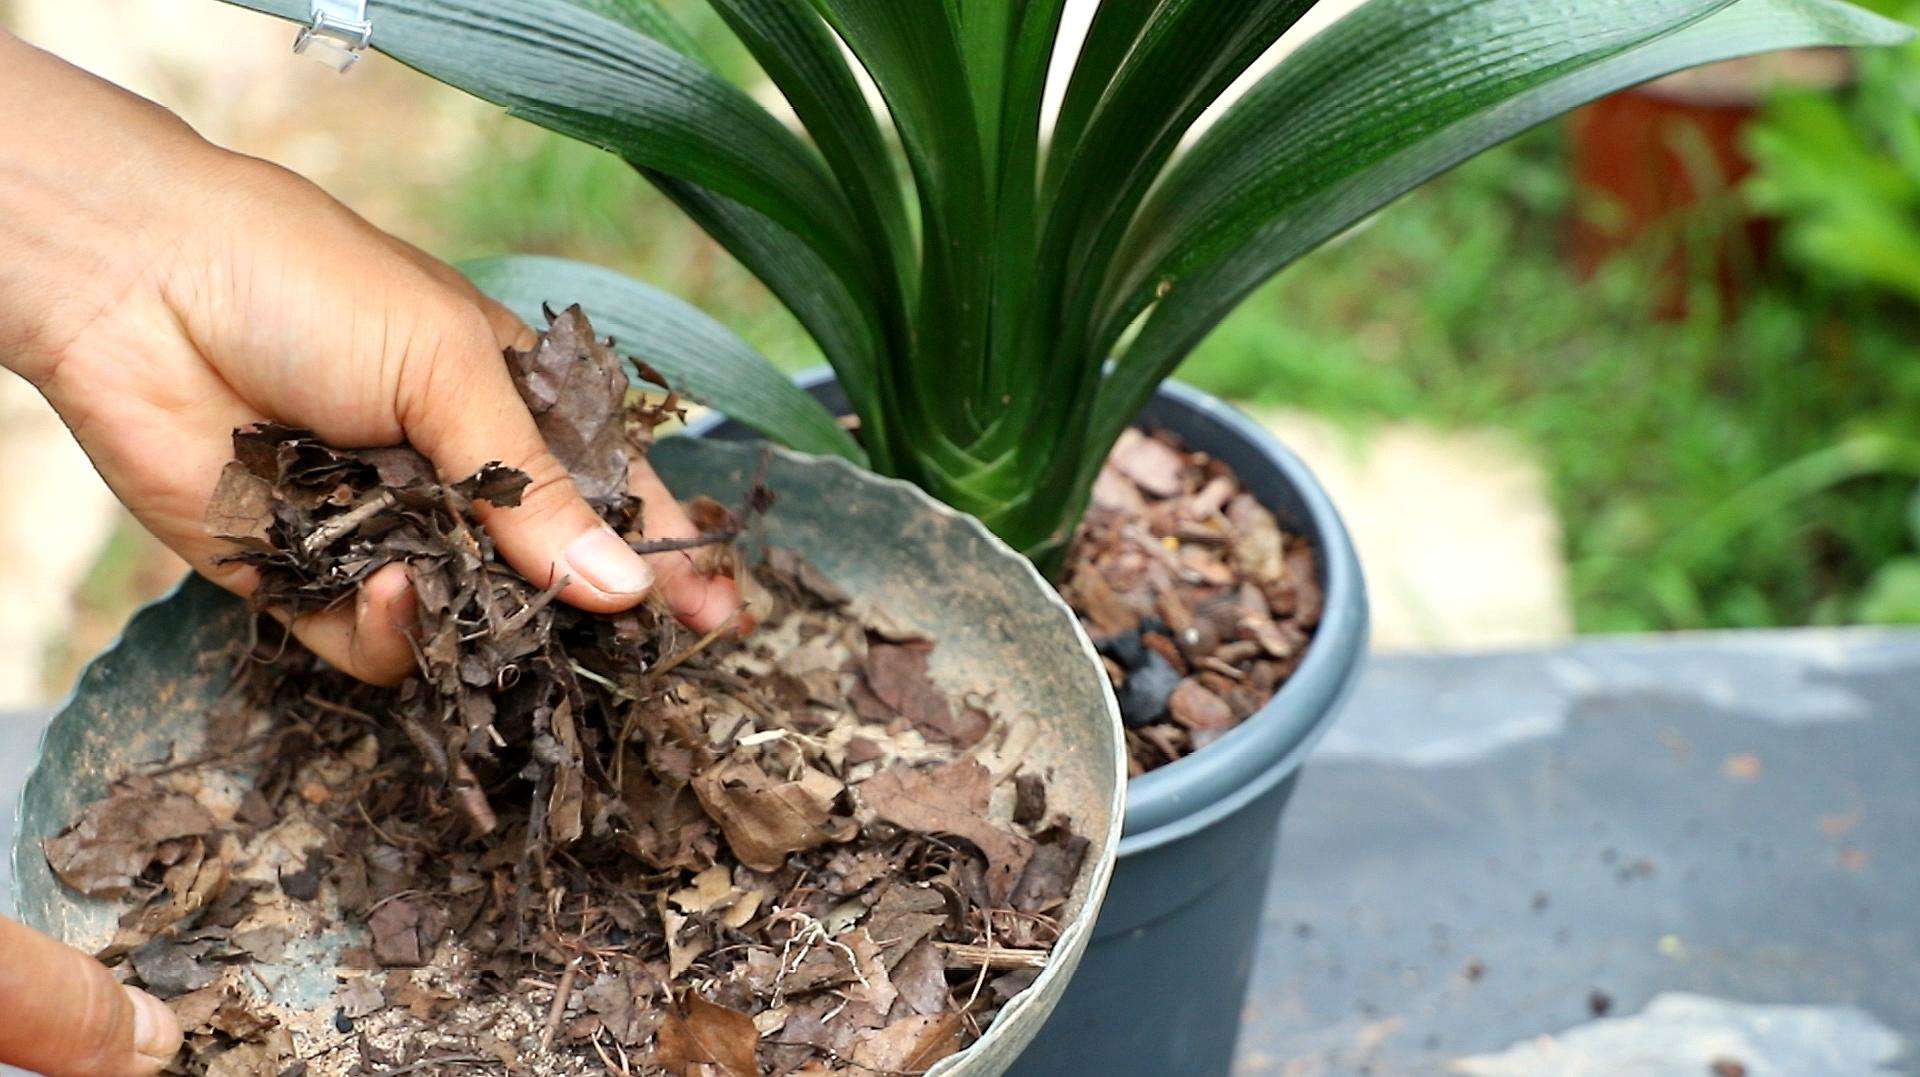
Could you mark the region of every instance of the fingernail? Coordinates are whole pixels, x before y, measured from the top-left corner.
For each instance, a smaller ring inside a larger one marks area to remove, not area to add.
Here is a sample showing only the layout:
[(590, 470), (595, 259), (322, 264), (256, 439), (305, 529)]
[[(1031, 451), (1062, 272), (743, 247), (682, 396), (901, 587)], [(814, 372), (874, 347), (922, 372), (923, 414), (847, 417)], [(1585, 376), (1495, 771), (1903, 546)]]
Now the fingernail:
[(177, 1052), (182, 1041), (182, 1036), (178, 1021), (170, 1009), (157, 998), (139, 989), (128, 986), (123, 988), (133, 1008), (133, 1042), (136, 1053), (150, 1058), (169, 1060)]
[(600, 528), (584, 533), (567, 548), (565, 559), (573, 573), (602, 592), (615, 595), (638, 595), (648, 590), (654, 584), (654, 572), (612, 529)]
[[(361, 588), (362, 601), (370, 606), (377, 597), (384, 607), (389, 625), (404, 635), (410, 635), (416, 631), (418, 612), (417, 594), (414, 589), (411, 566), (397, 562), (374, 574)], [(366, 610), (362, 609), (363, 623)]]

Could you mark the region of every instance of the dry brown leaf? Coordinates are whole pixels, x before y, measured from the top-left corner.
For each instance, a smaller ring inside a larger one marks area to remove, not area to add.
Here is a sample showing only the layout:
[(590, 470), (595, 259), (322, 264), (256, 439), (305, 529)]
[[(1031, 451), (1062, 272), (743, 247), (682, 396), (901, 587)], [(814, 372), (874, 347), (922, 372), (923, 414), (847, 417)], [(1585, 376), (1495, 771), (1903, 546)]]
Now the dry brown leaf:
[(789, 854), (815, 848), (832, 840), (833, 832), (827, 825), (834, 802), (843, 788), (837, 779), (807, 767), (798, 781), (779, 781), (767, 775), (754, 761), (736, 757), (695, 778), (692, 786), (701, 803), (721, 827), (729, 848), (743, 864), (760, 871), (779, 871)]
[(273, 485), (237, 461), (231, 461), (224, 467), (206, 512), (206, 527), (211, 536), (248, 548), (262, 550), (271, 549), (273, 519)]
[(875, 641), (869, 646), (863, 669), (867, 685), (876, 697), (930, 738), (947, 742), (964, 749), (978, 743), (991, 727), (991, 720), (976, 708), (955, 708), (945, 694), (936, 687), (930, 676), (928, 662), (931, 645), (901, 645)]
[(891, 966), (898, 963), (908, 951), (948, 921), (947, 900), (933, 888), (896, 883), (888, 887), (875, 904), (866, 924), (868, 931), (883, 948), (886, 961)]
[(1005, 903), (1034, 849), (1031, 841), (988, 819), (992, 774), (976, 760), (967, 758), (925, 770), (898, 764), (857, 786), (862, 802), (880, 818), (911, 831), (948, 834), (968, 840), (987, 860), (986, 880), (989, 896), (996, 904)]
[(662, 894), (660, 908), (663, 930), (669, 953), (668, 980), (676, 980), (712, 947), (711, 938), (704, 921), (689, 917), (674, 910)]
[(636, 969), (619, 974), (603, 974), (581, 992), (582, 1003), (593, 1013), (597, 1015), (606, 1031), (627, 1046), (638, 1046), (659, 1027), (665, 1016), (659, 1009), (648, 1004), (652, 994), (651, 981)]
[(943, 1015), (954, 1007), (946, 974), (945, 956), (933, 941), (924, 939), (905, 953), (891, 973), (892, 981), (900, 997), (917, 1015)]
[(291, 1033), (287, 1028), (275, 1028), (262, 1041), (243, 1044), (223, 1053), (213, 1060), (206, 1070), (206, 1077), (259, 1077), (264, 1074), (280, 1074), (296, 1061), (297, 1056)]
[(550, 450), (570, 474), (583, 496), (593, 500), (617, 498), (626, 491), (629, 454), (622, 411), (630, 383), (618, 354), (596, 335), (578, 304), (550, 317), (549, 329), (532, 351), (507, 353), (510, 371)]
[(709, 1001), (691, 990), (684, 998), (681, 1006), (668, 1014), (657, 1032), (655, 1062), (676, 1074), (687, 1075), (698, 1065), (718, 1066), (726, 1077), (756, 1077), (758, 1070), (755, 1053), (759, 1040), (759, 1032), (750, 1016)]
[(368, 926), (373, 938), (374, 955), (381, 964), (390, 967), (419, 967), (432, 955), (432, 944), (437, 933), (432, 930), (431, 917), (424, 914), (422, 908), (409, 899), (397, 898), (383, 902), (368, 919)]
[(692, 885), (671, 893), (668, 898), (684, 913), (693, 914), (702, 913), (721, 905), (738, 894), (732, 882), (732, 872), (724, 865), (716, 864), (695, 876)]
[(1063, 905), (1079, 876), (1090, 844), (1087, 839), (1074, 834), (1056, 832), (1051, 839), (1039, 842), (1011, 896), (1012, 905), (1023, 912), (1043, 914), (1049, 913)]
[(88, 806), (74, 825), (42, 844), (50, 867), (64, 884), (91, 897), (119, 897), (152, 864), (166, 842), (207, 834), (215, 828), (213, 816), (192, 797), (121, 784), (106, 798)]
[(347, 1018), (356, 1019), (379, 1011), (387, 1007), (387, 1000), (376, 975), (365, 975), (349, 979), (342, 988), (336, 991), (333, 1000)]
[(870, 1071), (901, 1074), (921, 1074), (938, 1062), (961, 1049), (965, 1045), (963, 1015), (955, 1011), (938, 1016), (915, 1015), (895, 1022), (876, 1032), (863, 1035), (856, 1045), (853, 1057), (856, 1064)]

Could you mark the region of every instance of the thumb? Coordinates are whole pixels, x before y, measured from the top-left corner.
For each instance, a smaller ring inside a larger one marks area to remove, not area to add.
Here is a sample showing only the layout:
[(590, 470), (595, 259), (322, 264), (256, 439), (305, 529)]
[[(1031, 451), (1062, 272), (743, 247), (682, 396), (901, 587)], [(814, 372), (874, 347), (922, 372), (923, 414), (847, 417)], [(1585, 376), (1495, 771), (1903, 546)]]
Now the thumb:
[(496, 460), (525, 472), (532, 480), (518, 507), (507, 509), (481, 504), (480, 515), (501, 556), (532, 583), (543, 587), (563, 578), (568, 581), (559, 598), (592, 612), (616, 612), (637, 605), (654, 583), (654, 571), (586, 503), (559, 462), (549, 452), (532, 417), (514, 387), (501, 355), (503, 344), (478, 307), (435, 333), (431, 347), (408, 357), (409, 368), (403, 373), (397, 412), (408, 441), (429, 458), (446, 478), (461, 478)]
[(83, 954), (4, 918), (0, 918), (0, 1015), (0, 1061), (54, 1077), (139, 1077), (159, 1073), (178, 1051), (183, 1038), (177, 1021), (166, 1005), (147, 993), (120, 985), (107, 969)]

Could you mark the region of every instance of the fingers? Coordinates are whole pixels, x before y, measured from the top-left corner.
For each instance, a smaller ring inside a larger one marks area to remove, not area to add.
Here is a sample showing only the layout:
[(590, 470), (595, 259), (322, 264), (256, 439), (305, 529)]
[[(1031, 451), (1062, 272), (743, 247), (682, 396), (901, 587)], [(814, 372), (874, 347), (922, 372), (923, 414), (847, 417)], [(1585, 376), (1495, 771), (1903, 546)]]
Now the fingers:
[[(707, 633), (719, 627), (740, 610), (741, 602), (737, 584), (729, 576), (701, 574), (694, 552), (680, 551), (650, 555), (648, 560), (657, 578), (660, 595), (677, 618), (696, 631)], [(629, 491), (643, 500), (643, 528), (649, 539), (685, 539), (698, 537), (698, 529), (647, 462), (637, 459), (629, 468)], [(751, 630), (751, 625), (742, 625), (742, 632)]]
[(390, 563), (363, 582), (352, 603), (303, 617), (292, 623), (293, 634), (305, 645), (333, 666), (371, 684), (395, 686), (417, 669), (410, 637), (417, 622), (417, 601), (405, 566)]
[(143, 992), (120, 985), (107, 969), (83, 954), (9, 920), (0, 917), (0, 1016), (0, 1061), (53, 1077), (144, 1077), (158, 1073), (177, 1052), (183, 1039), (176, 1018), (162, 1002)]
[(587, 505), (558, 461), (551, 455), (500, 359), (496, 329), (477, 307), (466, 306), (467, 316), (432, 329), (432, 346), (423, 354), (408, 357), (415, 368), (402, 382), (398, 413), (409, 442), (431, 459), (444, 476), (460, 477), (496, 460), (526, 472), (532, 481), (519, 506), (508, 510), (481, 504), (481, 518), (502, 557), (533, 584), (544, 587), (565, 579), (561, 599), (590, 612), (619, 612), (639, 603), (654, 583), (654, 571)]
[[(690, 627), (703, 633), (712, 631), (735, 615), (741, 605), (738, 587), (730, 577), (699, 573), (697, 559), (689, 552), (655, 554), (644, 559), (655, 575), (657, 588), (675, 615)], [(630, 467), (628, 489), (643, 501), (643, 531), (653, 539), (694, 538), (700, 532), (645, 459), (636, 459)], [(505, 307), (466, 284), (485, 315), (500, 348), (529, 349), (538, 336)], [(415, 250), (414, 255), (431, 262), (431, 258)]]

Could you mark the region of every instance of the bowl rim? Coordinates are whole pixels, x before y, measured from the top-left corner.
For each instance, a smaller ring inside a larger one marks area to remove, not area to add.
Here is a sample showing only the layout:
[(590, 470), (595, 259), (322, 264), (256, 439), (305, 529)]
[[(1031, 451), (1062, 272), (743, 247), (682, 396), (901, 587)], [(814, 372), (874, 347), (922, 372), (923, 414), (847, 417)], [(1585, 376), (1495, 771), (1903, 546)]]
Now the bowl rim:
[[(1295, 521), (1319, 549), (1325, 612), (1299, 668), (1261, 709), (1205, 749), (1129, 781), (1120, 855), (1122, 859), (1182, 840), (1232, 814), (1301, 766), (1348, 698), (1365, 662), (1370, 634), (1370, 617), (1364, 576), (1353, 541), (1331, 497), (1307, 464), (1280, 439), (1233, 405), (1186, 383), (1168, 378), (1142, 413), (1150, 425), (1155, 411), (1165, 406), (1194, 424), (1211, 424), (1222, 436), (1241, 443), (1295, 493), (1304, 518)], [(759, 438), (759, 433), (715, 410), (689, 421), (684, 435), (703, 440), (729, 424)], [(821, 364), (793, 375), (794, 383), (810, 393), (836, 384), (833, 368)], [(1281, 509), (1262, 497), (1268, 509)]]

